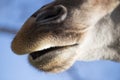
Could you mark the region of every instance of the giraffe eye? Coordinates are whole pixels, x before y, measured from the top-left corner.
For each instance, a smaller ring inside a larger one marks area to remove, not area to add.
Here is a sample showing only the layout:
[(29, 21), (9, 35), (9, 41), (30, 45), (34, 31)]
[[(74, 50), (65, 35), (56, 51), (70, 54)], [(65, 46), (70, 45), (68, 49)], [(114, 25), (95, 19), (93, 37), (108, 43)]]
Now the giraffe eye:
[(55, 6), (49, 9), (45, 10), (44, 10), (37, 15), (36, 22), (40, 23), (41, 24), (45, 24), (54, 23), (58, 23), (64, 21), (67, 15), (67, 10), (64, 6), (60, 5), (56, 5), (58, 6)]

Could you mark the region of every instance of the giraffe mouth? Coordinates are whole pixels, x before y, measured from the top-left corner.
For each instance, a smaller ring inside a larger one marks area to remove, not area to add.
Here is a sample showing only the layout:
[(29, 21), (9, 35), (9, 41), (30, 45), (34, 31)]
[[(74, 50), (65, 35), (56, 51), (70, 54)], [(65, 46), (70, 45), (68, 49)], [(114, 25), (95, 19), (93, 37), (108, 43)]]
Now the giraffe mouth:
[(71, 45), (67, 46), (69, 45), (65, 46), (60, 46), (52, 47), (38, 51), (33, 52), (29, 54), (30, 57), (34, 60), (35, 60), (40, 57), (45, 55), (50, 52), (59, 50), (66, 49), (69, 47), (73, 47), (79, 45), (77, 44), (72, 44), (74, 45)]

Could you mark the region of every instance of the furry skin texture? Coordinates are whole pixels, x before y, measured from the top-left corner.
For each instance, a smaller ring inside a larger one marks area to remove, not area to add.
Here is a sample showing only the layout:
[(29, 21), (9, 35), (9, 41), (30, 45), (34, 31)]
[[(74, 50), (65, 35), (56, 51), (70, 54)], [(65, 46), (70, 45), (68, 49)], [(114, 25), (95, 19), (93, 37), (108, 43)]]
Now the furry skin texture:
[(48, 72), (61, 72), (71, 67), (76, 60), (84, 61), (101, 60), (101, 59), (106, 60), (120, 61), (120, 31), (120, 14), (119, 16), (120, 10), (120, 1), (118, 0), (57, 0), (43, 7), (36, 12), (28, 19), (20, 30), (15, 37), (12, 43), (12, 50), (16, 53), (21, 55), (24, 54), (29, 54), (29, 62), (35, 67), (41, 70)]

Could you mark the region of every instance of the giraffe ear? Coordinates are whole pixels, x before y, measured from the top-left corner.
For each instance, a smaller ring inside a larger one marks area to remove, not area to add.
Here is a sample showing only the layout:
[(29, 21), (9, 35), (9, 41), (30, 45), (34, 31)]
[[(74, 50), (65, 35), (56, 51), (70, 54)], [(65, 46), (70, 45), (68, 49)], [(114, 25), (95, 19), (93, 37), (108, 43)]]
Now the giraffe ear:
[(36, 22), (40, 24), (48, 24), (55, 23), (59, 23), (65, 20), (67, 15), (67, 10), (64, 6), (60, 5), (56, 5), (58, 6), (53, 6), (52, 9), (48, 9), (44, 10), (38, 14), (36, 18)]

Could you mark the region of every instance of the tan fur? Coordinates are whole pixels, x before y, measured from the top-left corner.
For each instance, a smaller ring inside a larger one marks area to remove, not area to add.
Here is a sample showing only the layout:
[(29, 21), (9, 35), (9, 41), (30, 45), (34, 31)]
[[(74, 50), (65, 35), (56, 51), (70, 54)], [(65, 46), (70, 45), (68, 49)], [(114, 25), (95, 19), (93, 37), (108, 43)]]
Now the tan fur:
[[(32, 65), (37, 68), (44, 71), (51, 72), (60, 72), (65, 70), (72, 66), (75, 61), (79, 58), (81, 57), (82, 60), (87, 59), (87, 57), (92, 61), (91, 57), (88, 57), (90, 55), (86, 55), (88, 56), (79, 53), (84, 53), (84, 49), (88, 49), (87, 48), (88, 45), (84, 47), (84, 45), (83, 45), (89, 35), (88, 33), (90, 32), (93, 27), (95, 27), (98, 22), (106, 15), (111, 13), (119, 4), (119, 0), (57, 0), (40, 9), (36, 12), (28, 19), (20, 30), (15, 37), (12, 43), (12, 50), (17, 54), (29, 54), (42, 53), (39, 51), (44, 51), (44, 49), (48, 49), (52, 47), (57, 47), (57, 49), (54, 49), (41, 56), (34, 60), (31, 56), (30, 54), (29, 56), (29, 60)], [(51, 14), (55, 14), (53, 15), (48, 16), (48, 18), (49, 20), (49, 17), (53, 17), (57, 15), (58, 15), (59, 18), (52, 20), (54, 21), (49, 21), (48, 19), (48, 22), (43, 21), (43, 23), (40, 23), (39, 19), (39, 15), (41, 15), (41, 13), (45, 13), (44, 14), (43, 16), (40, 16), (40, 19), (46, 15)], [(59, 9), (59, 8), (63, 11), (60, 13), (56, 13), (57, 9)], [(47, 14), (43, 11), (50, 11), (50, 13), (47, 13)], [(102, 57), (98, 59), (103, 59)], [(91, 54), (91, 56), (95, 56), (93, 55)], [(38, 22), (37, 20), (38, 18)]]

